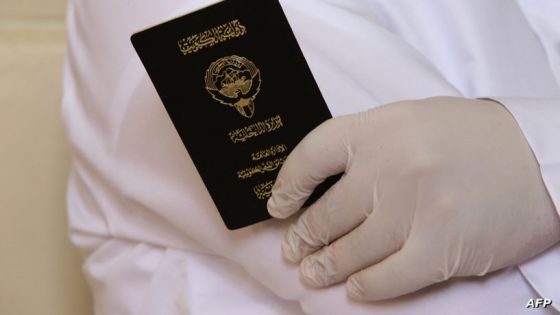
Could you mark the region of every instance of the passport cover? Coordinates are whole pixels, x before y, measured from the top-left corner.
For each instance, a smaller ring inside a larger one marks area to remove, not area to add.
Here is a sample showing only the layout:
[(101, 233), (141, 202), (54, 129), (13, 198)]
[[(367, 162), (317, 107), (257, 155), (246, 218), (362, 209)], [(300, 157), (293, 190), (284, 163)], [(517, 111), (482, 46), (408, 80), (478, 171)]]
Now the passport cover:
[[(185, 146), (205, 184), (226, 226), (230, 229), (237, 229), (269, 218), (266, 203), (278, 171), (289, 153), (306, 134), (318, 125), (331, 117), (330, 113), (301, 51), (278, 0), (251, 0), (237, 1), (227, 0), (132, 35), (131, 40)], [(337, 178), (331, 177), (318, 187), (306, 204), (313, 203)]]

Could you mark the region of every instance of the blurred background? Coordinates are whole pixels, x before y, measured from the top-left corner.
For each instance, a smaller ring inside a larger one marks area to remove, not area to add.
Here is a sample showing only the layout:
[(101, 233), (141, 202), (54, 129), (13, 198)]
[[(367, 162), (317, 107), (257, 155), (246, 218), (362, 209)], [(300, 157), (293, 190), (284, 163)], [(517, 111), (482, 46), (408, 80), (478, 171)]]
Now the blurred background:
[(92, 315), (92, 310), (90, 294), (81, 272), (81, 262), (77, 250), (72, 247), (67, 236), (65, 197), (65, 187), (69, 161), (69, 155), (60, 114), (62, 71), (65, 46), (65, 0), (0, 0), (0, 315)]

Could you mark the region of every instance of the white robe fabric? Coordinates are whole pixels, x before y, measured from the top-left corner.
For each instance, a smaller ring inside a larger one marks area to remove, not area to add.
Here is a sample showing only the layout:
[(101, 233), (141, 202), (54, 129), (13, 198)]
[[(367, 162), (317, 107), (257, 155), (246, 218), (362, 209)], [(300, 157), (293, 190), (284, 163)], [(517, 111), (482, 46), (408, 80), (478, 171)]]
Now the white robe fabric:
[[(93, 292), (96, 314), (403, 314), (523, 314), (529, 298), (552, 298), (558, 308), (560, 301), (560, 246), (555, 247), (518, 267), (512, 267), (486, 276), (452, 280), (391, 301), (372, 303), (358, 303), (347, 299), (343, 284), (320, 290), (306, 288), (299, 282), (297, 266), (282, 260), (279, 244), (289, 221), (271, 220), (236, 231), (227, 231), (128, 39), (132, 33), (215, 2), (206, 0), (177, 0), (159, 1), (137, 0), (76, 0), (70, 3), (68, 13), (68, 51), (65, 70), (63, 112), (73, 153), (73, 161), (68, 190), (68, 209), (71, 239), (85, 257), (84, 270)], [(389, 102), (440, 95), (456, 95), (468, 97), (494, 97), (505, 105), (518, 121), (540, 164), (544, 181), (557, 207), (560, 203), (560, 86), (560, 6), (556, 0), (465, 0), (461, 1), (363, 0), (282, 0), (282, 5), (320, 88), (334, 116), (360, 111)], [(555, 309), (550, 308), (530, 310), (540, 314), (555, 314)]]

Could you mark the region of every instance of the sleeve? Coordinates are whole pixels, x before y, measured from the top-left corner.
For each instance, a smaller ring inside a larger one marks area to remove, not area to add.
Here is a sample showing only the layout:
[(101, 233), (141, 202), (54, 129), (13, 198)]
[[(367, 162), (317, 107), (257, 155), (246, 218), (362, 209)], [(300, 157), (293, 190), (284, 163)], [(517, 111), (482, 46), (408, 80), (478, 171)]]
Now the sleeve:
[[(560, 98), (543, 99), (539, 98), (498, 98), (493, 98), (505, 106), (511, 113), (517, 121), (534, 153), (539, 164), (543, 180), (559, 215), (560, 221), (560, 147), (559, 143), (560, 137)], [(560, 311), (560, 243), (544, 253), (518, 266), (526, 279), (537, 292), (544, 298), (552, 299), (554, 308)]]

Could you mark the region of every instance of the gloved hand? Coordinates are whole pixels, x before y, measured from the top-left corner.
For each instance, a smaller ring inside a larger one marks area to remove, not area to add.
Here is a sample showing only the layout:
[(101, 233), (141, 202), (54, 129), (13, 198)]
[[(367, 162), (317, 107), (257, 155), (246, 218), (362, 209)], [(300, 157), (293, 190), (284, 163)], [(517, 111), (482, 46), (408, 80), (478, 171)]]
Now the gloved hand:
[(268, 203), (270, 215), (284, 219), (299, 210), (316, 185), (330, 175), (344, 172), (343, 177), (301, 215), (296, 223), (289, 228), (282, 245), (283, 254), (289, 261), (300, 262), (300, 275), (304, 282), (315, 287), (324, 287), (347, 279), (347, 290), (350, 297), (363, 300), (380, 300), (396, 297), (453, 277), (479, 275), (519, 263), (541, 252), (560, 240), (560, 219), (542, 181), (538, 165), (529, 146), (513, 118), (503, 106), (493, 101), (440, 97), (422, 100), (400, 102), (356, 114), (329, 120), (310, 133), (292, 152), (281, 169)]

